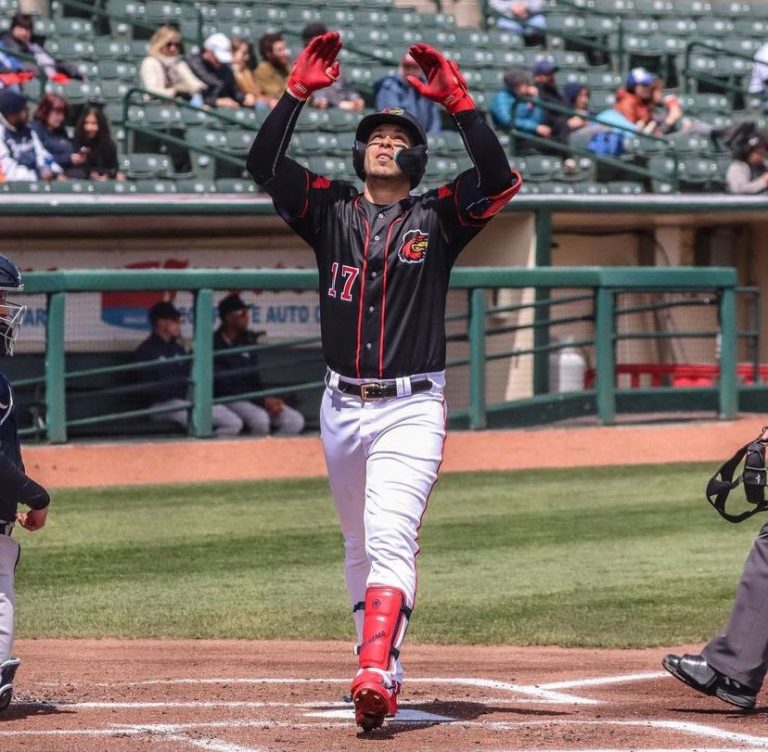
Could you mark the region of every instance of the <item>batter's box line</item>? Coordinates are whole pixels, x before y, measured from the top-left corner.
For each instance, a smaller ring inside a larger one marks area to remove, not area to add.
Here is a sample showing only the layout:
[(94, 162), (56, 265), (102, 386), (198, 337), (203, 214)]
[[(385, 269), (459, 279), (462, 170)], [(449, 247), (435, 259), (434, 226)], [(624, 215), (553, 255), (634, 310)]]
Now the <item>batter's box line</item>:
[[(592, 705), (601, 704), (600, 700), (557, 691), (561, 689), (601, 686), (612, 684), (651, 680), (668, 677), (668, 673), (652, 672), (587, 678), (534, 685), (526, 685), (473, 677), (416, 677), (407, 679), (407, 685), (428, 684), (468, 686), (486, 689), (493, 689), (523, 695), (531, 699), (554, 704), (577, 705)], [(133, 682), (108, 682), (91, 684), (92, 687), (180, 685), (237, 684), (274, 684), (278, 685), (299, 684), (325, 684), (332, 683), (347, 684), (349, 679), (330, 678), (244, 677), (233, 678), (215, 677), (205, 678), (152, 679)], [(46, 686), (58, 686), (53, 683), (47, 683)]]

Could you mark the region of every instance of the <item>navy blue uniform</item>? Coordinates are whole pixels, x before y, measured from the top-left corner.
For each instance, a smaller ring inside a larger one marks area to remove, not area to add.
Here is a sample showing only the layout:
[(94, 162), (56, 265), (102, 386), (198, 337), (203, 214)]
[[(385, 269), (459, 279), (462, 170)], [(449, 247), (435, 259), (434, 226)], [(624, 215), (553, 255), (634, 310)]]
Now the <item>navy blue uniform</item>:
[(190, 360), (178, 360), (189, 353), (186, 347), (178, 340), (167, 341), (153, 333), (138, 346), (134, 353), (134, 361), (141, 362), (158, 360), (156, 364), (137, 370), (139, 380), (146, 384), (145, 395), (155, 402), (187, 398)]

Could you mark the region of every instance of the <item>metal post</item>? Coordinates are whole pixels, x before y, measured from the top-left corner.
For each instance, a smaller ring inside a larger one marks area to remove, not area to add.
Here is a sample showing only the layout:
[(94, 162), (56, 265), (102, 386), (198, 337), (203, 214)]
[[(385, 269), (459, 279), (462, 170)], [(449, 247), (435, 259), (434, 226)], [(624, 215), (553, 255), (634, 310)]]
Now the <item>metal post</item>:
[(720, 290), (719, 303), (720, 337), (719, 360), (719, 418), (724, 419), (732, 419), (736, 417), (738, 410), (737, 361), (737, 336), (735, 292), (733, 288), (724, 288)]
[(470, 383), (470, 398), (469, 415), (470, 429), (486, 429), (486, 357), (485, 336), (486, 292), (484, 288), (470, 290), (469, 302), (470, 306), (468, 330), (469, 339)]
[[(533, 338), (534, 348), (538, 348), (533, 357), (533, 391), (535, 395), (545, 394), (549, 393), (549, 351), (545, 349), (550, 343), (550, 335), (549, 326), (538, 326), (534, 327)], [(551, 249), (552, 239), (552, 216), (549, 210), (541, 210), (537, 213), (535, 222), (536, 240), (536, 268), (550, 267), (552, 263)], [(550, 305), (535, 305), (534, 310), (534, 324), (548, 321), (550, 317)], [(551, 292), (549, 288), (537, 287), (535, 291), (535, 302), (540, 303), (550, 297)]]
[(194, 308), (194, 349), (192, 366), (193, 394), (193, 404), (191, 414), (191, 434), (197, 437), (203, 438), (212, 436), (213, 363), (213, 291), (209, 289), (201, 289), (196, 293)]
[(45, 394), (47, 434), (50, 443), (63, 443), (67, 442), (66, 413), (65, 348), (65, 292), (56, 292), (49, 295), (47, 301), (46, 334), (45, 367)]
[(615, 377), (614, 296), (614, 290), (599, 287), (596, 294), (596, 322), (595, 327), (596, 361), (597, 412), (600, 422), (605, 425), (614, 424), (616, 408)]

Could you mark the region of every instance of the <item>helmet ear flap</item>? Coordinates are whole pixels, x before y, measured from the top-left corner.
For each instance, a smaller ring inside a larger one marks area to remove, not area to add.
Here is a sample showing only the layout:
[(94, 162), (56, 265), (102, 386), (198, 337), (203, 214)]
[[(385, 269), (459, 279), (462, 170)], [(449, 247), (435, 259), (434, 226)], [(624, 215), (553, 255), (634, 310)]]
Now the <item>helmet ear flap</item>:
[(356, 139), (353, 146), (353, 167), (359, 179), (364, 182), (365, 180), (364, 162), (365, 158), (366, 144), (362, 141)]

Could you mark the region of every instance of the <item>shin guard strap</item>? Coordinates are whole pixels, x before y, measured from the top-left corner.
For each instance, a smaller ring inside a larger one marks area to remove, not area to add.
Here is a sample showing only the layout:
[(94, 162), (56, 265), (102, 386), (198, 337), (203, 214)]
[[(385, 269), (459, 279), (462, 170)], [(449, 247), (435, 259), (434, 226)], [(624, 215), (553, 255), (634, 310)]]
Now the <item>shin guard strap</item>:
[(395, 587), (376, 586), (367, 588), (365, 603), (365, 617), (363, 631), (363, 641), (360, 647), (359, 658), (359, 668), (376, 668), (386, 672), (391, 669), (392, 659), (399, 654), (399, 647), (404, 637), (409, 610), (405, 604), (405, 594)]

